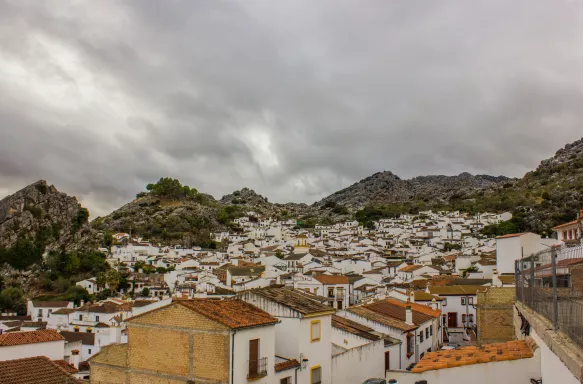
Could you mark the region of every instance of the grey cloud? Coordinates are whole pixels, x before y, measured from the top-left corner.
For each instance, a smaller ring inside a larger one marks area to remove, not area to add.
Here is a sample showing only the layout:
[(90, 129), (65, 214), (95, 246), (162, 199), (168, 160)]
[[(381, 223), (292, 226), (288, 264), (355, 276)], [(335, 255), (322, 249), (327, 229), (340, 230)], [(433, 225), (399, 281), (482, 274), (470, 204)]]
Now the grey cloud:
[(194, 2), (108, 1), (77, 3), (0, 0), (0, 133), (0, 190), (14, 190), (43, 177), (64, 191), (78, 195), (94, 214), (103, 214), (128, 201), (148, 183), (168, 174), (217, 197), (247, 185), (275, 201), (313, 201), (380, 170), (390, 170), (404, 177), (428, 174), (486, 173), (521, 176), (566, 143), (581, 137), (583, 60), (577, 49), (581, 44), (583, 3), (554, 0), (405, 2), (370, 1), (364, 6), (346, 0), (257, 2), (231, 1)]

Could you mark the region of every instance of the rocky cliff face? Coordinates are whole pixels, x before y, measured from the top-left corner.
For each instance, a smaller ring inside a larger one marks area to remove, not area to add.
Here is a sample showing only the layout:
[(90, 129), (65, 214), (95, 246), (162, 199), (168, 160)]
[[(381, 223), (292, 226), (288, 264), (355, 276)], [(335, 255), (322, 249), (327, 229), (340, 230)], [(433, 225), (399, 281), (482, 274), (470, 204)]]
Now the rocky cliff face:
[(457, 176), (421, 176), (408, 180), (404, 180), (389, 171), (377, 173), (360, 181), (317, 202), (315, 206), (321, 206), (331, 202), (357, 209), (369, 203), (377, 203), (382, 204), (411, 202), (420, 201), (446, 203), (452, 195), (483, 189), (502, 182), (506, 182), (510, 179), (503, 176), (496, 177), (484, 175), (478, 175), (474, 176), (468, 173), (463, 173)]
[(41, 180), (24, 188), (0, 201), (0, 247), (7, 248), (13, 246), (19, 237), (32, 239), (43, 246), (48, 250), (54, 250), (61, 249), (70, 250), (85, 246), (90, 247), (96, 247), (95, 234), (87, 224), (88, 214), (86, 209), (82, 208), (77, 199), (60, 192), (52, 185), (48, 185), (46, 181)]

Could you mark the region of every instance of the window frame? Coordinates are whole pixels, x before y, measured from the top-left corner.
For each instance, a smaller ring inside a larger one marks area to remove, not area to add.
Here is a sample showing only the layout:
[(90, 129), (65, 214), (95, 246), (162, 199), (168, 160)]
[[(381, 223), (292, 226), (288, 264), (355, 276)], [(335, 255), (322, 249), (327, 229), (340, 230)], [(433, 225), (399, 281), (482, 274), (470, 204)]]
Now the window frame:
[(461, 298), (461, 305), (464, 305), (465, 307), (466, 303), (466, 297), (464, 296), (462, 297)]
[(419, 341), (420, 343), (424, 342), (424, 330), (421, 330), (419, 333)]
[(313, 378), (314, 379), (313, 375), (315, 370), (319, 369), (320, 371), (320, 381), (317, 383), (321, 383), (322, 381), (322, 372), (321, 365), (315, 365), (310, 368), (310, 384), (314, 384)]
[(281, 378), (280, 380), (280, 384), (292, 384), (291, 377), (292, 376), (288, 376), (288, 377)]
[[(310, 339), (311, 343), (320, 342), (321, 340), (322, 327), (321, 326), (321, 320), (312, 320), (310, 323)], [(314, 327), (317, 323), (317, 326), (318, 324), (319, 334), (317, 338), (314, 338), (313, 331), (314, 331)]]

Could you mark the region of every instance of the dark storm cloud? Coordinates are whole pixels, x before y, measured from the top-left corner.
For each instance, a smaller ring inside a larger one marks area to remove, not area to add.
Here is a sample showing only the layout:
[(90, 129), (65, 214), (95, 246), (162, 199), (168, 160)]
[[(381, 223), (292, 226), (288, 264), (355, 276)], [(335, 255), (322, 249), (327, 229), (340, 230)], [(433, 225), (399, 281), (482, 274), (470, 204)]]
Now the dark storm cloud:
[(96, 214), (103, 214), (128, 201), (149, 182), (170, 175), (217, 197), (247, 185), (275, 201), (312, 201), (380, 170), (391, 170), (403, 177), (430, 174), (484, 173), (520, 176), (564, 144), (580, 137), (583, 118), (583, 58), (578, 49), (583, 41), (583, 3), (578, 1), (410, 1), (404, 2), (368, 1), (362, 4), (344, 0), (259, 2), (253, 1), (153, 1), (45, 2), (0, 0), (0, 194), (7, 194), (42, 177), (68, 193), (75, 194)]

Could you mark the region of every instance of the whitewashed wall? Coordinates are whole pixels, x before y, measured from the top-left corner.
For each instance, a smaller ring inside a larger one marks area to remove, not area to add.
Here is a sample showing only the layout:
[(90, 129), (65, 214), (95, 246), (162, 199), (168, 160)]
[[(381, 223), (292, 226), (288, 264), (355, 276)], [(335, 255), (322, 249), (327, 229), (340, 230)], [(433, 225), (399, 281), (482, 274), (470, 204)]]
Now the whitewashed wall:
[(384, 377), (384, 340), (379, 340), (368, 344), (350, 349), (343, 353), (332, 357), (331, 365), (332, 371), (332, 383), (337, 384), (349, 384), (360, 383), (369, 378), (380, 378)]

